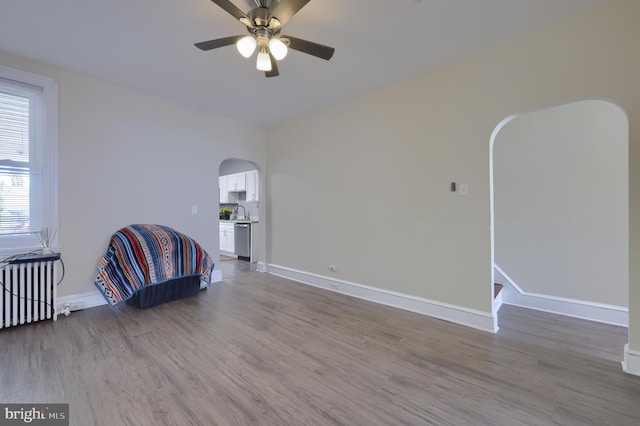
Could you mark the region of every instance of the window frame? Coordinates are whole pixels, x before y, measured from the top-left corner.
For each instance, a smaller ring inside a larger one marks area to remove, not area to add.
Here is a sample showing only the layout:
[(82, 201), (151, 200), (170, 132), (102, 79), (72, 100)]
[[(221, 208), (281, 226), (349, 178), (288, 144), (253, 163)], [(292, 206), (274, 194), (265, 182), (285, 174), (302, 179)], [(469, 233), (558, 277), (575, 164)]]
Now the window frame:
[[(58, 204), (59, 200), (58, 193), (58, 85), (54, 79), (0, 65), (0, 78), (14, 82), (18, 85), (28, 85), (37, 87), (42, 90), (42, 103), (40, 111), (36, 112), (35, 149), (40, 150), (41, 169), (43, 226), (55, 231), (59, 230)], [(36, 234), (15, 234), (13, 235), (0, 235), (0, 258), (40, 250), (42, 246)], [(58, 231), (51, 245), (53, 250), (60, 251)]]

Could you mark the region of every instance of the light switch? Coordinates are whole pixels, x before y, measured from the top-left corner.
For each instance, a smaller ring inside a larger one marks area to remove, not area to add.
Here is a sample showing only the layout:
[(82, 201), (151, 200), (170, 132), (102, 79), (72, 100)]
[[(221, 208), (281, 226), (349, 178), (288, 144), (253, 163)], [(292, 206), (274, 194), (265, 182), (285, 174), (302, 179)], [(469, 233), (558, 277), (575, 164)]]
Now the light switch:
[(462, 197), (463, 196), (469, 195), (469, 190), (468, 183), (461, 183), (459, 186), (459, 193)]
[(198, 213), (198, 206), (196, 205), (192, 205), (192, 206), (191, 210), (193, 215), (199, 214)]

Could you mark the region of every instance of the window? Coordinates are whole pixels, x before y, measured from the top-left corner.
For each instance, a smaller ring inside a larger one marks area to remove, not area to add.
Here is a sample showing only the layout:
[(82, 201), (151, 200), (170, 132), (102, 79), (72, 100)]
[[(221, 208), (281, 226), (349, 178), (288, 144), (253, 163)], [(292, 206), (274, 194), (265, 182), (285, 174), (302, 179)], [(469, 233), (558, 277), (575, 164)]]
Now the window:
[[(42, 247), (37, 233), (46, 228), (56, 231), (58, 227), (57, 216), (57, 86), (53, 80), (32, 74), (0, 66), (0, 253), (4, 255), (30, 251)], [(52, 245), (57, 248), (57, 238)]]

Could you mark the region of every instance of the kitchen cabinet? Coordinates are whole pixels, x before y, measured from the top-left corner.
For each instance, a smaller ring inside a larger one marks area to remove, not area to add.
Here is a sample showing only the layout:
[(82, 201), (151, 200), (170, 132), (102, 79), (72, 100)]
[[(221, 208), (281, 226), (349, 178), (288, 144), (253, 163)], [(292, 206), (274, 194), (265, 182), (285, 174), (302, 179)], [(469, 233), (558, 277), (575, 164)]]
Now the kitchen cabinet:
[(259, 196), (258, 198), (259, 193), (258, 174), (257, 170), (254, 170), (246, 172), (246, 201), (253, 201), (251, 202), (259, 201)]
[(236, 192), (239, 191), (246, 191), (246, 173), (236, 173), (238, 174), (227, 175), (227, 190)]
[(222, 203), (228, 203), (229, 201), (228, 186), (228, 177), (226, 176), (222, 176), (220, 177), (219, 178), (219, 202)]
[[(220, 192), (219, 201), (221, 204), (232, 203), (237, 203), (239, 199), (243, 199), (247, 201), (255, 202), (259, 201), (259, 183), (257, 170), (253, 170), (247, 172), (232, 174), (219, 177), (219, 188)], [(240, 196), (238, 193), (245, 193), (245, 195)]]
[(219, 227), (219, 239), (220, 251), (230, 254), (235, 254), (235, 247), (234, 222), (220, 222)]

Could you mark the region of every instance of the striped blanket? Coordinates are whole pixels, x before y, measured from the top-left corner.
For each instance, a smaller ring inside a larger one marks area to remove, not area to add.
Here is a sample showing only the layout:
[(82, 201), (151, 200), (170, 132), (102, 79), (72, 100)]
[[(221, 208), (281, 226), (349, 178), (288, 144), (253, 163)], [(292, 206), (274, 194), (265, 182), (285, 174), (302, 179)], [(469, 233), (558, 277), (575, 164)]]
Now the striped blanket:
[(138, 291), (145, 286), (161, 284), (176, 278), (198, 275), (201, 277), (201, 288), (209, 286), (211, 272), (214, 266), (212, 259), (201, 247), (198, 243), (189, 237), (170, 228), (160, 225), (138, 224), (128, 226), (117, 231), (111, 238), (107, 252), (100, 261), (95, 284), (111, 306), (117, 306), (130, 298)]

